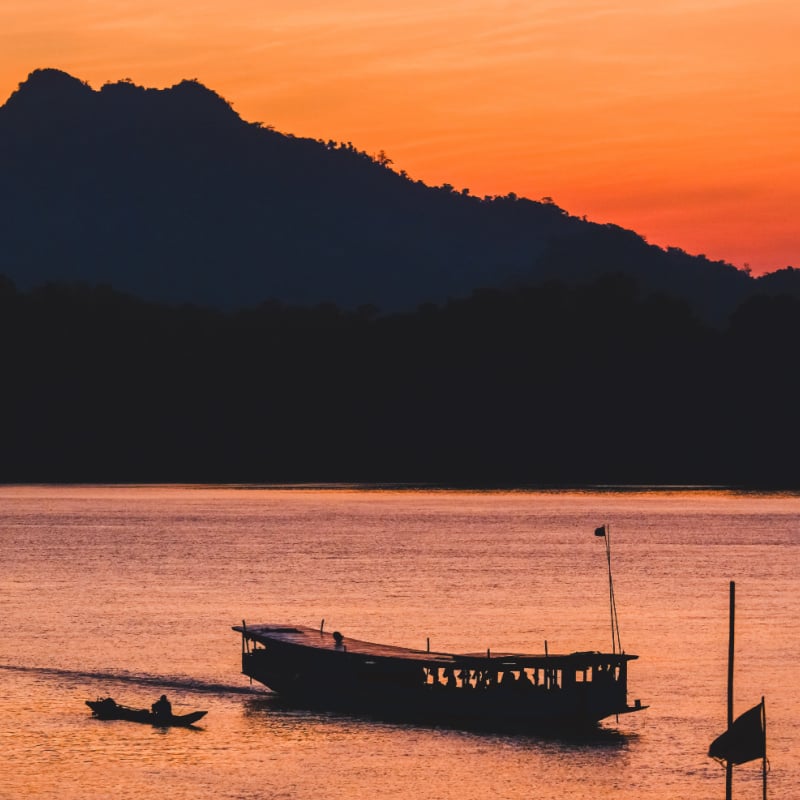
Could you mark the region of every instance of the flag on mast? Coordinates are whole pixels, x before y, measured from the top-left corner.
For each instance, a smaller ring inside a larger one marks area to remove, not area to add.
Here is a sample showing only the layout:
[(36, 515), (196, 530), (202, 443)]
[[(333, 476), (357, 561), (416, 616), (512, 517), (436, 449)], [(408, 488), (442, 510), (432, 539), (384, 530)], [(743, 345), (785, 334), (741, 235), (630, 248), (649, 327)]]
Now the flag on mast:
[(596, 528), (594, 532), (594, 535), (598, 537), (605, 537), (606, 535), (606, 527), (604, 524), (603, 526)]
[(757, 759), (765, 757), (766, 748), (765, 737), (765, 713), (763, 699), (760, 703), (736, 718), (728, 729), (711, 743), (708, 754), (710, 757), (733, 764), (742, 764)]

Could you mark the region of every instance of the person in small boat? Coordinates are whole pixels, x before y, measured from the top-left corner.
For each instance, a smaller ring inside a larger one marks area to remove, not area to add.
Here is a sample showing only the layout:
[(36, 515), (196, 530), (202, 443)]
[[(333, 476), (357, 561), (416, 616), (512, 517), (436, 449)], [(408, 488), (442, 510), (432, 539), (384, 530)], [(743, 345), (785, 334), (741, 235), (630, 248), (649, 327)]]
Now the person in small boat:
[(172, 713), (171, 704), (166, 695), (162, 694), (159, 700), (152, 704), (151, 710), (155, 717), (161, 719), (165, 719), (171, 717)]
[(115, 700), (110, 697), (106, 697), (101, 702), (104, 710), (109, 711), (113, 711), (117, 709), (117, 704)]

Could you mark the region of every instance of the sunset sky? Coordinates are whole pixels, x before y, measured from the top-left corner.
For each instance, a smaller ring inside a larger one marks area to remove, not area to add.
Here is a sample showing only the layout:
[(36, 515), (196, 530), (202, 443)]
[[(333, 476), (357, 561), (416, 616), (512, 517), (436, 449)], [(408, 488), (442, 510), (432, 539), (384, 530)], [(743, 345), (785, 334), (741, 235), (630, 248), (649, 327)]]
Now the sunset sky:
[(384, 150), (398, 168), (429, 184), (449, 183), (478, 195), (513, 193), (535, 199), (548, 196), (569, 213), (634, 229), (654, 244), (669, 245), (752, 268), (755, 274), (800, 263), (800, 4), (797, 0), (380, 0), (4, 0), (0, 7), (0, 104), (35, 67), (60, 67), (95, 88), (127, 77), (142, 85), (161, 88), (194, 77), (226, 98), (241, 116), (299, 136), (347, 141), (372, 154)]

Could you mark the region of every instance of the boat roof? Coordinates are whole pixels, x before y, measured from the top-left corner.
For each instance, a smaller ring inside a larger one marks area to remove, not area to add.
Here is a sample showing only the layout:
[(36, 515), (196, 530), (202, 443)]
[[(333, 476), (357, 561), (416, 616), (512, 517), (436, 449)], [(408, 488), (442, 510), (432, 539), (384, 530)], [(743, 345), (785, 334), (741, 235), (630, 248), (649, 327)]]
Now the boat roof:
[(343, 636), (338, 645), (333, 632), (301, 625), (271, 624), (244, 624), (232, 627), (248, 640), (266, 646), (270, 643), (279, 642), (300, 647), (321, 650), (342, 651), (367, 658), (412, 661), (434, 666), (467, 666), (474, 662), (486, 667), (487, 661), (498, 667), (514, 668), (537, 667), (557, 668), (563, 666), (580, 669), (602, 664), (617, 664), (638, 658), (638, 656), (618, 653), (611, 654), (594, 651), (575, 652), (567, 654), (526, 654), (488, 651), (479, 653), (454, 654), (413, 649), (396, 646), (373, 643)]

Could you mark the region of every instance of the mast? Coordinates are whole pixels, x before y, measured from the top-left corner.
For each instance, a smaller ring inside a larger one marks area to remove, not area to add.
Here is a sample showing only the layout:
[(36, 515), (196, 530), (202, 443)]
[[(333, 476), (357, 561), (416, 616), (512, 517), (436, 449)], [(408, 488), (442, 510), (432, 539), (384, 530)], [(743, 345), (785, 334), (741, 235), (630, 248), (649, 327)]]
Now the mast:
[(610, 525), (606, 524), (595, 530), (595, 535), (604, 537), (608, 568), (609, 592), (612, 650), (613, 654), (622, 653), (617, 612), (614, 593), (611, 563), (610, 534)]

